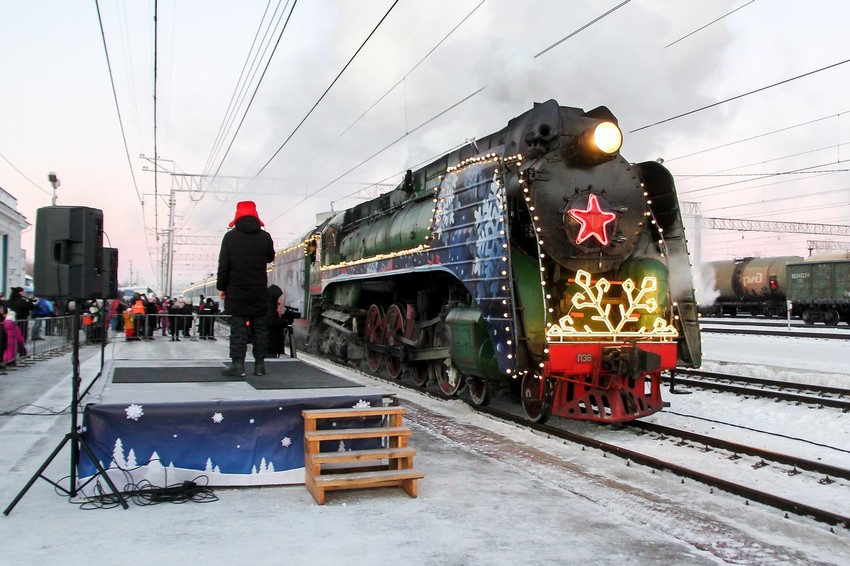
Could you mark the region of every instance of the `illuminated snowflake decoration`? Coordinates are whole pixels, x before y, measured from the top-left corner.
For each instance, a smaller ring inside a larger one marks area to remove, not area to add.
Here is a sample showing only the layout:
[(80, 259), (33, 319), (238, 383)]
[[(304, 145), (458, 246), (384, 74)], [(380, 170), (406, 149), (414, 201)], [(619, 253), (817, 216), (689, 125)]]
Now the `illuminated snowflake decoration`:
[(479, 295), (484, 296), (498, 293), (499, 283), (496, 279), (502, 269), (503, 246), (505, 242), (504, 231), (504, 217), (500, 209), (501, 205), (501, 187), (498, 174), (494, 173), (492, 178), (488, 183), (488, 195), (474, 211), (476, 238), (476, 250), (471, 271), (479, 281), (477, 291)]
[(292, 441), (290, 437), (284, 437), (281, 441), (281, 443), (282, 447), (287, 448), (291, 446), (292, 445)]
[(224, 417), (222, 413), (215, 413), (212, 417), (213, 422), (216, 423), (220, 423), (222, 422)]
[(454, 213), (459, 204), (454, 193), (457, 177), (457, 173), (447, 173), (441, 183), (438, 203), (436, 208), (434, 228), (434, 233), (437, 239), (440, 239), (444, 231), (452, 227), (454, 223)]
[(352, 407), (355, 408), (367, 408), (371, 407), (371, 403), (367, 401), (361, 399)]
[(143, 408), (141, 405), (135, 404), (130, 404), (125, 410), (126, 416), (127, 414), (127, 419), (138, 421), (140, 417), (144, 415)]
[[(579, 334), (615, 339), (652, 337), (670, 341), (679, 335), (675, 327), (663, 318), (655, 294), (658, 289), (657, 278), (649, 276), (642, 278), (639, 288), (630, 277), (619, 283), (623, 293), (616, 294), (617, 301), (612, 301), (608, 292), (616, 285), (602, 277), (594, 282), (590, 273), (583, 270), (578, 270), (575, 277), (575, 282), (581, 289), (572, 295), (571, 301), (574, 308), (573, 312), (562, 317), (546, 331), (547, 340), (557, 342), (567, 341)], [(617, 311), (612, 312), (612, 306), (616, 303)]]

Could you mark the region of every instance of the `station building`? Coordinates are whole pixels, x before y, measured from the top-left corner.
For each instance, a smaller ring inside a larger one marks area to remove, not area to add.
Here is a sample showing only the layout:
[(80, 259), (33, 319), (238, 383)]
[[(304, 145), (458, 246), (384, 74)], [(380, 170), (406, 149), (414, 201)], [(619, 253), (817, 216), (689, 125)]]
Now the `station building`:
[(8, 297), (11, 287), (26, 287), (28, 282), (26, 274), (26, 265), (25, 252), (22, 248), (22, 232), (31, 226), (24, 215), (17, 211), (17, 199), (0, 187), (0, 293)]

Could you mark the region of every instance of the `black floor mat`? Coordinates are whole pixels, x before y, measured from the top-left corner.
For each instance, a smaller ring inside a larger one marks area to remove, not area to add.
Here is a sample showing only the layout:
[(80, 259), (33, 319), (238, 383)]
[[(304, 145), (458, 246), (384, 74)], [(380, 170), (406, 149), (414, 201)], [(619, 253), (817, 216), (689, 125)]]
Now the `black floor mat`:
[(123, 367), (115, 368), (113, 375), (113, 383), (174, 383), (197, 382), (217, 382), (242, 381), (242, 378), (221, 376), (222, 366), (195, 366), (189, 367), (167, 366), (165, 367)]
[(363, 387), (358, 384), (334, 375), (312, 365), (296, 360), (282, 362), (266, 362), (266, 376), (252, 376), (254, 363), (246, 362), (246, 381), (256, 389), (294, 389), (356, 387)]
[(331, 374), (314, 366), (298, 360), (282, 362), (266, 361), (266, 376), (253, 376), (254, 363), (249, 361), (245, 363), (246, 377), (242, 378), (224, 376), (220, 373), (226, 366), (193, 366), (187, 367), (175, 366), (153, 367), (116, 367), (113, 374), (113, 383), (169, 383), (246, 381), (254, 388), (260, 390), (360, 387), (361, 385)]

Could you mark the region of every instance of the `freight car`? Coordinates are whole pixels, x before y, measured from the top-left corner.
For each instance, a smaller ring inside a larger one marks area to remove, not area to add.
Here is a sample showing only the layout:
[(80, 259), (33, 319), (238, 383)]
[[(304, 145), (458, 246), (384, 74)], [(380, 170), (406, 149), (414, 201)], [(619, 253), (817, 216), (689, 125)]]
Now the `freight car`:
[(850, 259), (815, 259), (808, 261), (787, 264), (787, 297), (792, 305), (792, 311), (802, 318), (805, 323), (810, 325), (820, 321), (832, 327), (842, 321), (850, 325)]
[(435, 385), (446, 395), (457, 395), (464, 386), (474, 404), (487, 404), (495, 390), (517, 393), (527, 418), (542, 423), (552, 414), (566, 418), (612, 422), (627, 421), (657, 412), (662, 408), (660, 373), (678, 366), (695, 367), (701, 364), (700, 337), (688, 253), (672, 175), (657, 162), (630, 164), (619, 153), (623, 136), (612, 113), (603, 106), (587, 112), (550, 100), (509, 121), (505, 128), (443, 156), (421, 169), (407, 172), (397, 189), (329, 217), (277, 255), (270, 278), (284, 291), (283, 302), (302, 311), (304, 318), (295, 322), (295, 333), (309, 350), (421, 385)]
[(708, 262), (705, 266), (703, 272), (707, 279), (712, 281), (717, 297), (711, 304), (700, 304), (699, 311), (702, 316), (736, 316), (741, 314), (772, 317), (787, 317), (790, 303), (792, 317), (801, 318), (807, 325), (819, 322), (832, 326), (842, 321), (850, 323), (850, 258), (824, 256), (804, 259), (798, 255), (764, 258), (747, 258), (725, 261)]
[(710, 262), (705, 265), (704, 272), (706, 279), (712, 282), (717, 296), (712, 304), (700, 305), (700, 312), (705, 316), (721, 316), (726, 315), (735, 316), (742, 314), (785, 317), (787, 308), (786, 299), (787, 280), (786, 275), (786, 263), (803, 261), (802, 257), (794, 256), (767, 258), (744, 258), (732, 260)]

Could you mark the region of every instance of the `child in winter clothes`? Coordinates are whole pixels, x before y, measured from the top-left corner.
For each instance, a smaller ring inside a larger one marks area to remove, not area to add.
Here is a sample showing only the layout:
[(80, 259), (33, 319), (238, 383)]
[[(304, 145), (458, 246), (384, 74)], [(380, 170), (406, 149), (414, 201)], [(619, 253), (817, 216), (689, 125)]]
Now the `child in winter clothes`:
[(25, 341), (21, 330), (17, 323), (14, 311), (9, 311), (6, 315), (3, 324), (6, 336), (6, 346), (4, 350), (2, 359), (3, 363), (10, 363), (13, 365), (19, 353), (24, 350)]

